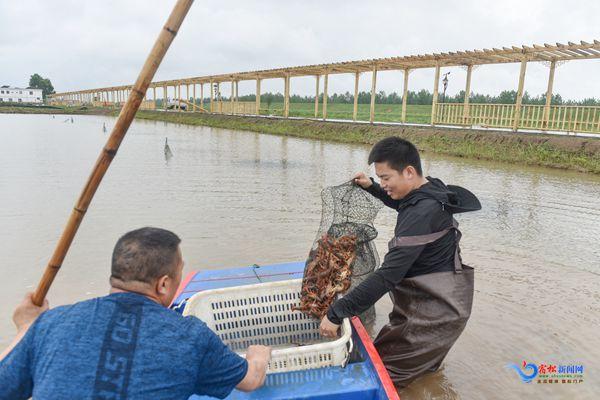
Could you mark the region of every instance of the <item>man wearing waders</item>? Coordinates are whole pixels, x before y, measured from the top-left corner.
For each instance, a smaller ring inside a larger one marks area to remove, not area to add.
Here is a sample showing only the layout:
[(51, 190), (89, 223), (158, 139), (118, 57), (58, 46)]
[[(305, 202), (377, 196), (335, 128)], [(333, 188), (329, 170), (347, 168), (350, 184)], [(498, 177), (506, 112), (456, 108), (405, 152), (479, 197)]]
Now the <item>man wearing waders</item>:
[(465, 327), (471, 312), (474, 288), (472, 268), (461, 263), (459, 244), (461, 234), (453, 214), (481, 209), (481, 205), (475, 196), (464, 188), (444, 184), (441, 180), (423, 176), (418, 150), (412, 143), (397, 137), (389, 137), (375, 144), (369, 155), (368, 164), (374, 163), (381, 185), (361, 172), (355, 175), (354, 182), (398, 212), (395, 235), (389, 243), (389, 249), (380, 268), (371, 273), (364, 281), (332, 305), (321, 322), (320, 331), (325, 336), (334, 337), (343, 318), (359, 315), (373, 305), (386, 293), (390, 292), (393, 304), (389, 322), (379, 333), (374, 343), (395, 385), (399, 389), (426, 373), (436, 371)]

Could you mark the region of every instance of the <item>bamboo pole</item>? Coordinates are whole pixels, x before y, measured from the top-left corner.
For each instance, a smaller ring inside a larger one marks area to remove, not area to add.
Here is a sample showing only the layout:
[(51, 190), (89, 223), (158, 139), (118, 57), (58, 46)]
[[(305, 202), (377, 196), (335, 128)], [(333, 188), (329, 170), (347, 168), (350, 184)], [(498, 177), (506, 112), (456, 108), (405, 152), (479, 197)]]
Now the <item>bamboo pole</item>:
[(406, 121), (407, 102), (408, 94), (408, 82), (410, 70), (405, 68), (404, 73), (403, 94), (402, 103), (401, 122), (405, 123)]
[(433, 125), (435, 124), (436, 110), (437, 103), (438, 99), (438, 92), (440, 72), (440, 66), (438, 63), (435, 68), (434, 86), (433, 91), (432, 107), (431, 114), (431, 124)]
[(371, 124), (374, 122), (375, 114), (375, 105), (376, 89), (377, 67), (373, 65), (372, 76), (371, 96), (370, 109), (370, 116), (369, 120)]
[(522, 60), (521, 62), (519, 80), (517, 95), (515, 107), (515, 111), (513, 123), (513, 131), (517, 131), (520, 121), (520, 115), (521, 111), (522, 101), (524, 86), (524, 82), (526, 70), (527, 62), (526, 60)]
[(556, 61), (552, 61), (550, 67), (548, 83), (546, 95), (546, 101), (544, 109), (543, 118), (542, 128), (547, 130), (549, 119), (549, 115), (550, 109), (553, 90), (553, 84), (555, 72), (556, 65)]
[(353, 115), (353, 121), (356, 121), (357, 117), (358, 100), (358, 96), (359, 78), (360, 74), (357, 70), (357, 72), (355, 72), (355, 81), (354, 94)]
[(105, 146), (102, 150), (92, 171), (73, 210), (33, 296), (33, 303), (40, 306), (47, 294), (53, 281), (62, 265), (65, 257), (85, 214), (100, 183), (119, 147), (137, 111), (151, 81), (165, 54), (173, 40), (194, 0), (178, 0), (166, 23), (162, 29), (136, 81), (132, 92), (120, 113), (117, 121)]

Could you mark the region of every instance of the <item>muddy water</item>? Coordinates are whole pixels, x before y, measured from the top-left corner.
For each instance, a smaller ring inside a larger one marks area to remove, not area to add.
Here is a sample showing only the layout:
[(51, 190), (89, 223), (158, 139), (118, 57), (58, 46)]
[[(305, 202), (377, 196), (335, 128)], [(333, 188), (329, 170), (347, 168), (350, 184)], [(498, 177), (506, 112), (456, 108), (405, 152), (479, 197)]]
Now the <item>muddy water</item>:
[[(524, 397), (595, 399), (600, 391), (600, 188), (600, 177), (568, 172), (423, 155), (425, 173), (471, 189), (482, 199), (483, 211), (461, 216), (464, 260), (477, 268), (475, 303), (470, 323), (439, 371), (420, 380), (402, 392), (402, 399), (499, 399)], [(142, 121), (134, 123), (94, 200), (48, 298), (53, 306), (107, 293), (111, 248), (121, 233), (147, 224), (171, 229), (181, 236), (187, 271), (305, 259), (320, 220), (320, 191), (324, 186), (342, 183), (355, 171), (366, 170), (367, 146), (346, 145), (225, 130)], [(112, 127), (114, 118), (76, 115), (72, 124), (63, 116), (0, 115), (0, 301), (0, 347), (7, 345), (14, 333), (9, 316), (23, 293), (35, 286), (78, 194), (108, 134), (102, 132), (102, 124)], [(584, 364), (584, 383), (524, 384), (505, 364), (526, 362), (553, 364)], [(376, 224), (380, 234), (377, 243), (381, 256), (393, 231), (394, 211), (388, 209), (379, 214)], [(373, 332), (386, 322), (390, 303), (386, 297), (377, 304), (378, 317)], [(163, 156), (163, 144), (167, 135), (174, 157), (167, 162)]]

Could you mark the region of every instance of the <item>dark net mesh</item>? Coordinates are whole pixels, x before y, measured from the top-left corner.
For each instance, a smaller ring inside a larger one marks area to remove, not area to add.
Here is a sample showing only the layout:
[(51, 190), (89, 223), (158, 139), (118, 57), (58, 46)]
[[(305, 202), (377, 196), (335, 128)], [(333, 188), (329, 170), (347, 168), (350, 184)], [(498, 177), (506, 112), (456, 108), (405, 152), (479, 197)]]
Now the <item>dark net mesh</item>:
[[(373, 271), (379, 265), (379, 258), (373, 241), (377, 236), (377, 231), (372, 224), (383, 203), (350, 181), (340, 185), (325, 188), (322, 192), (322, 216), (319, 229), (305, 265), (300, 306), (296, 308), (316, 318), (322, 318), (335, 298), (361, 282), (367, 274)], [(371, 317), (363, 315), (367, 320)]]

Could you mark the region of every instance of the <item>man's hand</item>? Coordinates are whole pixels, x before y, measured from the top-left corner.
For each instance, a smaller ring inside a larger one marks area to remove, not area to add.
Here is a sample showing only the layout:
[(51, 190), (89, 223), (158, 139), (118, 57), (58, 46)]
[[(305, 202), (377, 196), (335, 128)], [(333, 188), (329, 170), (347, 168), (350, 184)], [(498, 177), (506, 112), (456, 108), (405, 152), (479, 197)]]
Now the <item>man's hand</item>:
[(259, 345), (252, 345), (248, 347), (246, 354), (246, 359), (248, 363), (248, 369), (246, 374), (242, 381), (235, 387), (238, 389), (247, 392), (255, 390), (263, 385), (266, 377), (266, 372), (271, 356), (271, 347)]
[(354, 175), (353, 180), (354, 183), (360, 186), (364, 189), (366, 189), (372, 186), (372, 182), (370, 178), (366, 176), (363, 172), (359, 172)]
[(40, 314), (49, 309), (48, 301), (44, 299), (43, 305), (40, 307), (34, 304), (32, 299), (33, 293), (27, 293), (24, 298), (21, 302), (16, 308), (13, 314), (13, 322), (15, 323), (18, 332), (26, 331), (29, 327), (37, 318)]
[(260, 345), (252, 345), (248, 347), (246, 355), (246, 359), (250, 361), (251, 360), (258, 360), (265, 363), (265, 365), (270, 361), (271, 357), (271, 347)]
[(335, 324), (328, 320), (327, 316), (324, 316), (321, 322), (320, 327), (320, 333), (325, 337), (327, 337), (332, 338), (337, 337), (337, 333), (340, 325)]

